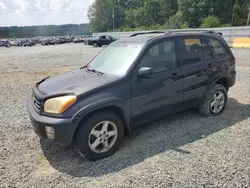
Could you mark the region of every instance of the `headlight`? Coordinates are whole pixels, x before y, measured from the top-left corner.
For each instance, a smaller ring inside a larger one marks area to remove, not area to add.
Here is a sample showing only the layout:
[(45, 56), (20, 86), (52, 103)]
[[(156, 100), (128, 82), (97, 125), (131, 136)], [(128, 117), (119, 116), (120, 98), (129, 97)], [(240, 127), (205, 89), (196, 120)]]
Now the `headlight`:
[(76, 102), (77, 98), (75, 95), (71, 95), (69, 96), (65, 96), (53, 98), (49, 99), (45, 101), (44, 110), (45, 112), (50, 113), (54, 113), (59, 114), (64, 112), (65, 111)]

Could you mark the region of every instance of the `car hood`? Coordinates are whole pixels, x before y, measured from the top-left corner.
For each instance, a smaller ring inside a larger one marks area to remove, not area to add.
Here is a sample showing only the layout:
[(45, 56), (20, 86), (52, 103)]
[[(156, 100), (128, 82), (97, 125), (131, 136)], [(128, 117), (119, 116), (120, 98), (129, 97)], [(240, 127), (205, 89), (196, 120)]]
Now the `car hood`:
[(69, 72), (50, 78), (47, 79), (37, 84), (38, 89), (42, 92), (48, 95), (55, 95), (59, 94), (72, 93), (78, 94), (89, 91), (98, 87), (109, 83), (114, 81), (118, 79), (118, 77), (116, 76), (100, 75), (102, 76), (95, 74), (97, 73), (86, 72), (86, 69), (80, 69)]

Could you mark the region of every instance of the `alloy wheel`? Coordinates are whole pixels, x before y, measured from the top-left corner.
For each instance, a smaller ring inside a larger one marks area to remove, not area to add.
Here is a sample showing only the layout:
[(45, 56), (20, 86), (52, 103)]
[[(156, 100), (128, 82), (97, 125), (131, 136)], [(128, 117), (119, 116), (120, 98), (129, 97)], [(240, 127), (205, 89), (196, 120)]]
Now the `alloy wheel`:
[(217, 91), (212, 97), (210, 105), (210, 109), (212, 113), (216, 114), (220, 112), (221, 112), (224, 107), (225, 103), (225, 96), (223, 92), (221, 91)]
[(97, 153), (104, 153), (110, 150), (114, 145), (117, 139), (118, 135), (118, 131), (117, 127), (113, 122), (107, 121), (103, 121), (94, 126), (94, 127), (90, 132), (88, 140), (88, 144), (90, 149), (94, 152)]

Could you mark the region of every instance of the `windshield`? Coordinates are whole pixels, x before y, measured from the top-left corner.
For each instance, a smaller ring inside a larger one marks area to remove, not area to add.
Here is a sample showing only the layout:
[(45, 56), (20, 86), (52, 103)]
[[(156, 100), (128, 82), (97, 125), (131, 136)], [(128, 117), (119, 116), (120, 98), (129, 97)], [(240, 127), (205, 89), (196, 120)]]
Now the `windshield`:
[(101, 72), (105, 74), (124, 75), (132, 64), (140, 52), (144, 44), (121, 44), (117, 43), (115, 44), (111, 44), (111, 45), (107, 47), (96, 56), (89, 65), (88, 69), (93, 69), (97, 71)]

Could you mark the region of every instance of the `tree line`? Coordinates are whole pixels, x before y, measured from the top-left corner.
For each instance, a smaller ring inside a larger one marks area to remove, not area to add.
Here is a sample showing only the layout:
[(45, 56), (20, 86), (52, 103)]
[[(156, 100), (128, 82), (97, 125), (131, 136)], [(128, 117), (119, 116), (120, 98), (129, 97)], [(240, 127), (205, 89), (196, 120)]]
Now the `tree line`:
[(163, 29), (186, 28), (209, 27), (234, 26), (243, 26), (247, 24), (248, 12), (250, 4), (250, 0), (97, 0), (89, 7), (88, 16), (90, 21), (91, 31), (95, 32), (116, 31), (144, 30), (151, 29)]
[(56, 25), (36, 26), (27, 26), (19, 27), (15, 26), (9, 27), (0, 27), (0, 38), (6, 38), (4, 37), (11, 38), (23, 38), (27, 37), (46, 36), (57, 36), (76, 35), (86, 35), (91, 34), (90, 31), (89, 24), (79, 24), (81, 25), (75, 24), (69, 24), (65, 25)]

